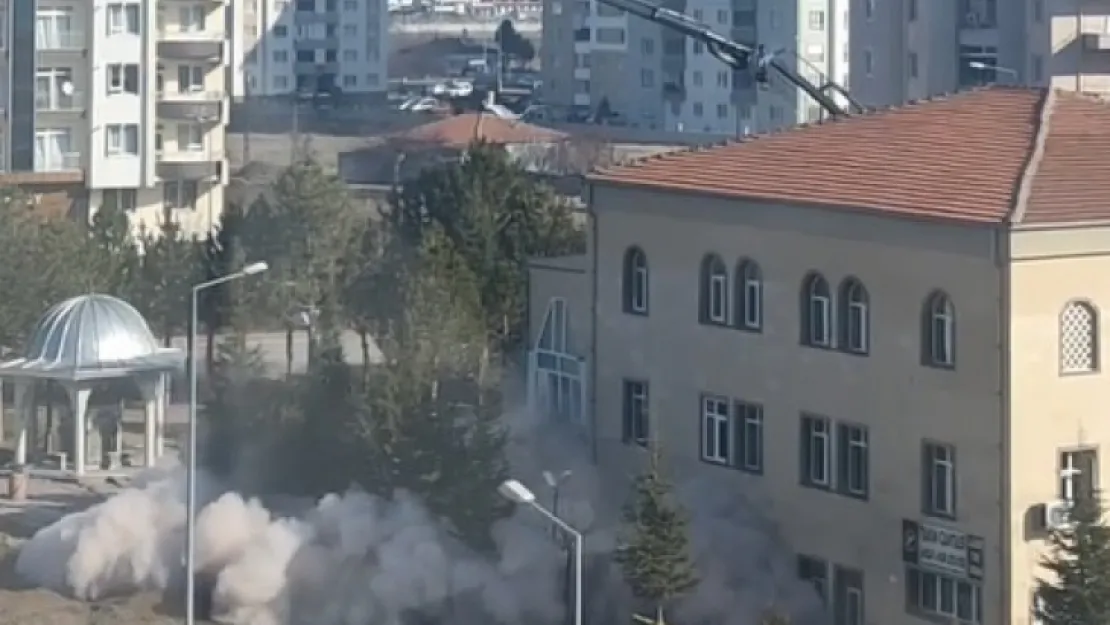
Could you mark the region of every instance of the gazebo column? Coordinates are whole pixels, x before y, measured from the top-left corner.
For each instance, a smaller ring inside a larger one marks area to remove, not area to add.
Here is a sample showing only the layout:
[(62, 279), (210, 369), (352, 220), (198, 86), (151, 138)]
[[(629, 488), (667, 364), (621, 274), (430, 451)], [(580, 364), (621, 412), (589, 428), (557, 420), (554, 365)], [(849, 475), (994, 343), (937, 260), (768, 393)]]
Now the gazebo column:
[(164, 454), (165, 431), (168, 405), (170, 377), (169, 374), (163, 373), (158, 375), (158, 395), (156, 405), (156, 431), (154, 443), (155, 453), (155, 458), (161, 458)]
[(75, 431), (74, 458), (74, 473), (79, 477), (85, 474), (87, 466), (86, 454), (88, 429), (87, 424), (87, 411), (91, 388), (79, 383), (67, 384), (67, 389), (73, 414), (73, 424)]
[(31, 402), (32, 395), (30, 391), (32, 383), (30, 379), (15, 379), (13, 391), (14, 399), (14, 410), (17, 427), (15, 451), (15, 465), (27, 465), (27, 459), (29, 440), (30, 421), (33, 416)]
[(144, 444), (145, 464), (148, 468), (156, 465), (159, 454), (159, 439), (161, 438), (159, 428), (159, 405), (164, 394), (161, 374), (155, 374), (144, 377), (139, 384), (144, 401)]

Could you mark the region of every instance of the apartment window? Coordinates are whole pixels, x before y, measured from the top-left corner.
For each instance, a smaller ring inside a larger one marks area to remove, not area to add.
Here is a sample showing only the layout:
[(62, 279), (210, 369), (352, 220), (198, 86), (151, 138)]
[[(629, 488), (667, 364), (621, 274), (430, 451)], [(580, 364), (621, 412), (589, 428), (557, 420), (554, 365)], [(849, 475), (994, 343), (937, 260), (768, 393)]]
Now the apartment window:
[(78, 168), (80, 161), (80, 155), (73, 150), (72, 133), (70, 129), (60, 128), (40, 128), (35, 130), (34, 162), (35, 171), (64, 171)]
[(955, 343), (956, 319), (954, 306), (950, 298), (944, 293), (940, 291), (935, 291), (926, 298), (923, 308), (923, 363), (929, 366), (944, 368), (953, 368), (955, 363)]
[(203, 92), (205, 85), (205, 68), (201, 66), (189, 66), (183, 65), (178, 67), (178, 93), (192, 93)]
[(1032, 5), (1032, 12), (1033, 18), (1035, 22), (1040, 23), (1044, 21), (1044, 0), (1033, 0)]
[(703, 76), (702, 71), (696, 70), (692, 72), (692, 85), (696, 87), (701, 87), (703, 84)]
[(694, 102), (692, 106), (692, 112), (695, 117), (702, 117), (704, 114), (704, 105), (700, 102)]
[(781, 107), (773, 105), (769, 109), (768, 113), (771, 121), (774, 122), (781, 121), (783, 115)]
[[(815, 63), (825, 63), (825, 47), (821, 44), (811, 44), (806, 47), (806, 60)], [(819, 77), (812, 82), (819, 83), (821, 82)]]
[(717, 22), (722, 25), (729, 25), (729, 10), (719, 9), (717, 11)]
[(342, 79), (342, 83), (344, 87), (355, 87), (357, 84), (357, 77), (353, 75), (344, 75)]
[(808, 12), (808, 23), (809, 29), (819, 31), (824, 31), (826, 23), (826, 16), (824, 11), (816, 10)]
[(1064, 307), (1059, 316), (1059, 366), (1062, 374), (1090, 373), (1098, 370), (1098, 312), (1092, 304), (1082, 301), (1072, 301)]
[(358, 10), (358, 0), (344, 0), (343, 7), (344, 11), (353, 12)]
[(831, 422), (828, 418), (814, 415), (803, 415), (801, 419), (801, 432), (802, 484), (811, 487), (827, 489), (831, 486)]
[(870, 20), (874, 17), (876, 4), (874, 0), (863, 0), (864, 10), (864, 14), (866, 19)]
[(728, 399), (714, 396), (702, 396), (702, 446), (701, 455), (704, 462), (726, 465), (730, 463), (732, 433)]
[(127, 34), (137, 35), (141, 33), (140, 8), (139, 3), (112, 3), (107, 6), (107, 36)]
[(797, 560), (798, 578), (802, 581), (811, 584), (818, 595), (823, 602), (827, 602), (829, 594), (828, 566), (826, 561), (816, 557), (799, 554)]
[(603, 44), (625, 44), (625, 31), (620, 28), (596, 28), (595, 42)]
[(184, 209), (193, 210), (196, 206), (198, 195), (198, 189), (199, 183), (194, 180), (184, 180), (180, 181), (168, 181), (164, 183), (164, 207), (167, 209)]
[(1031, 60), (1031, 67), (1032, 82), (1040, 84), (1044, 79), (1044, 60), (1042, 55), (1034, 54)]
[(982, 624), (982, 588), (978, 583), (908, 566), (905, 575), (908, 611), (928, 616), (955, 619), (962, 625)]
[(1098, 462), (1097, 449), (1079, 449), (1061, 452), (1059, 459), (1059, 496), (1062, 500), (1072, 502), (1079, 500), (1089, 500), (1095, 497), (1098, 487), (1098, 476), (1097, 472)]
[[(35, 18), (36, 22), (35, 43), (37, 50), (76, 48), (82, 46), (83, 42), (80, 38), (80, 32), (75, 28), (73, 10), (66, 8), (44, 8), (40, 7), (36, 11)], [(5, 36), (4, 29), (0, 29), (0, 38)]]
[(858, 354), (866, 354), (869, 350), (869, 332), (870, 328), (869, 305), (869, 295), (867, 289), (858, 279), (848, 278), (843, 281), (840, 288), (839, 297), (840, 310), (839, 317), (841, 334), (839, 343), (844, 350)]
[(302, 12), (315, 12), (316, 6), (316, 0), (297, 0), (296, 5), (296, 10)]
[(919, 74), (918, 59), (918, 55), (914, 52), (910, 52), (908, 55), (908, 59), (909, 73), (911, 78), (917, 78)]
[(736, 453), (735, 464), (736, 468), (753, 473), (762, 473), (764, 466), (763, 452), (764, 412), (762, 405), (739, 401), (735, 405), (735, 426), (738, 439), (735, 452)]
[(111, 156), (133, 156), (139, 154), (139, 126), (135, 124), (109, 124), (106, 128), (106, 155)]
[(653, 39), (644, 37), (641, 41), (641, 51), (643, 55), (648, 56), (653, 56), (655, 49), (655, 42)]
[(837, 434), (837, 445), (838, 489), (843, 494), (864, 499), (869, 496), (869, 433), (866, 426), (846, 423), (839, 423)]
[(288, 89), (288, 77), (284, 76), (275, 76), (272, 81), (274, 89)]
[(649, 280), (648, 265), (646, 255), (641, 248), (633, 246), (625, 252), (623, 267), (623, 308), (626, 313), (645, 315), (648, 313)]
[(757, 23), (757, 18), (756, 11), (750, 9), (746, 10), (733, 10), (732, 21), (733, 27), (738, 28), (746, 28), (755, 27)]
[(918, 16), (918, 5), (917, 0), (907, 0), (907, 9), (908, 21), (912, 22), (917, 20)]
[(623, 394), (622, 440), (626, 443), (632, 442), (644, 446), (648, 443), (650, 423), (649, 418), (649, 387), (647, 381), (631, 380), (624, 380)]
[(275, 63), (287, 63), (289, 60), (288, 51), (284, 50), (277, 50), (272, 52), (272, 58)]
[(183, 6), (179, 8), (179, 28), (181, 32), (203, 32), (206, 27), (206, 11), (204, 5), (193, 5)]
[(698, 21), (702, 21), (703, 19), (703, 11), (700, 9), (694, 9), (692, 13), (694, 19)]
[(717, 72), (716, 78), (717, 86), (721, 88), (729, 88), (729, 72), (725, 70), (721, 70)]
[(109, 94), (132, 94), (137, 95), (139, 92), (139, 68), (137, 64), (109, 64), (108, 71), (107, 89)]
[(342, 54), (343, 54), (343, 60), (347, 62), (356, 62), (358, 59), (358, 54), (357, 50), (344, 50)]
[(762, 289), (763, 283), (761, 267), (754, 260), (744, 259), (738, 263), (735, 277), (736, 283), (734, 293), (736, 300), (735, 304), (736, 324), (740, 329), (751, 331), (759, 331), (762, 326)]
[(276, 38), (284, 38), (288, 36), (288, 27), (283, 25), (275, 25), (271, 31)]
[(716, 111), (718, 119), (727, 119), (729, 113), (727, 104), (717, 104)]
[(701, 292), (700, 297), (700, 319), (702, 323), (726, 324), (728, 320), (728, 274), (725, 264), (717, 254), (707, 254), (703, 259), (700, 271)]
[(379, 75), (375, 73), (371, 73), (365, 75), (366, 85), (372, 87), (378, 86), (379, 80)]
[(163, 144), (164, 126), (161, 124), (157, 124), (155, 130), (154, 143), (154, 147), (156, 154), (163, 152)]
[(864, 595), (863, 574), (861, 570), (835, 565), (833, 569), (833, 625), (864, 625)]
[(101, 208), (110, 210), (133, 211), (137, 208), (137, 189), (105, 189), (102, 194)]
[(654, 87), (654, 74), (653, 70), (649, 69), (641, 69), (641, 86), (646, 88), (650, 88)]
[(73, 72), (71, 68), (47, 68), (36, 69), (35, 82), (35, 104), (36, 110), (71, 110), (78, 105), (78, 96), (74, 93)]
[(316, 60), (316, 50), (300, 50), (296, 52), (296, 61), (300, 63), (314, 63)]
[(801, 312), (802, 322), (802, 343), (809, 346), (818, 347), (830, 347), (832, 343), (832, 298), (828, 282), (823, 276), (817, 273), (812, 273), (803, 280), (802, 289), (802, 308)]
[(704, 45), (699, 41), (695, 41), (691, 43), (692, 47), (692, 52), (694, 56), (701, 55), (704, 51)]
[(345, 24), (343, 27), (343, 35), (346, 37), (356, 37), (358, 33), (357, 25), (351, 24)]
[(955, 449), (952, 445), (934, 442), (926, 442), (923, 446), (923, 467), (924, 513), (931, 516), (954, 518), (956, 514), (956, 466)]
[(177, 124), (177, 144), (178, 150), (185, 151), (202, 151), (204, 142), (204, 128), (199, 124)]
[(869, 49), (865, 49), (863, 53), (864, 63), (864, 70), (866, 75), (870, 77), (873, 73), (874, 69), (873, 58), (873, 52)]

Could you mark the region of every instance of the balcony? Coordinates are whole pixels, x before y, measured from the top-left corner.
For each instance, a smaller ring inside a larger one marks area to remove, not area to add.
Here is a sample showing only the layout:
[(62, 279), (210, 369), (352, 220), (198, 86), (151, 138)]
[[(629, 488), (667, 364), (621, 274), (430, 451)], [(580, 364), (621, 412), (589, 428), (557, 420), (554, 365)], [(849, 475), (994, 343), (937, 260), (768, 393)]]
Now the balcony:
[(34, 171), (39, 173), (60, 172), (74, 172), (82, 170), (81, 154), (78, 152), (49, 153), (43, 160), (36, 159), (34, 166)]
[(187, 31), (171, 28), (159, 29), (158, 37), (157, 52), (160, 58), (200, 61), (215, 63), (221, 62), (224, 56), (224, 45), (225, 37), (223, 33), (208, 31)]
[(1110, 51), (1110, 33), (1102, 32), (1084, 33), (1082, 37), (1084, 49), (1091, 51), (1102, 52)]
[(187, 93), (171, 92), (158, 92), (157, 115), (160, 119), (188, 121), (217, 121), (223, 118), (224, 91), (192, 91)]
[(220, 178), (222, 166), (222, 158), (207, 148), (195, 149), (180, 149), (173, 148), (161, 150), (158, 154), (157, 167), (157, 175), (164, 180), (214, 180)]
[(35, 110), (39, 113), (68, 113), (79, 114), (85, 110), (85, 104), (84, 93), (77, 91), (65, 93), (60, 89), (46, 92), (40, 91), (35, 93)]
[(83, 52), (86, 48), (86, 40), (83, 32), (75, 30), (65, 31), (56, 30), (36, 33), (35, 41), (36, 51), (41, 52)]
[(338, 50), (340, 45), (339, 38), (335, 36), (327, 36), (323, 37), (317, 37), (300, 39), (294, 40), (294, 50), (312, 50), (325, 49)]
[(299, 26), (302, 25), (313, 25), (317, 24), (336, 25), (339, 23), (339, 12), (296, 11), (294, 14), (294, 23)]
[(297, 75), (337, 74), (339, 71), (339, 63), (335, 61), (319, 63), (299, 61), (294, 64), (294, 70)]

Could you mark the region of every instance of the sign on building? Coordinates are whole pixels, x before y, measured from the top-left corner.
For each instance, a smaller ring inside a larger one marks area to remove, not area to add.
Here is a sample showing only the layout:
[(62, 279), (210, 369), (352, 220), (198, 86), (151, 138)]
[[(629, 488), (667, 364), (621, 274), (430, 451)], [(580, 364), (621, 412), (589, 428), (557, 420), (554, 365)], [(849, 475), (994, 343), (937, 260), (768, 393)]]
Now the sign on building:
[(908, 520), (903, 520), (902, 543), (903, 561), (930, 570), (964, 579), (982, 580), (984, 571), (984, 541), (982, 537), (966, 534), (957, 530), (939, 525)]

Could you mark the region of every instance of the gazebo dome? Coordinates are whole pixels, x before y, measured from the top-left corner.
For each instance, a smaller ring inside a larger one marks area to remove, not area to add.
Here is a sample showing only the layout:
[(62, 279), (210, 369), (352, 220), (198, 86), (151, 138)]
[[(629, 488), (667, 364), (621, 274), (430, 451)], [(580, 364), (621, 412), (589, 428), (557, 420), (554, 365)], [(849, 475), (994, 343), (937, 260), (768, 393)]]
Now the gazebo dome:
[(142, 315), (131, 305), (118, 298), (102, 294), (88, 294), (71, 298), (56, 305), (46, 312), (32, 331), (24, 355), (25, 361), (38, 363), (54, 368), (77, 370), (88, 370), (125, 368), (163, 352)]

